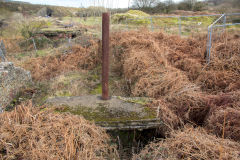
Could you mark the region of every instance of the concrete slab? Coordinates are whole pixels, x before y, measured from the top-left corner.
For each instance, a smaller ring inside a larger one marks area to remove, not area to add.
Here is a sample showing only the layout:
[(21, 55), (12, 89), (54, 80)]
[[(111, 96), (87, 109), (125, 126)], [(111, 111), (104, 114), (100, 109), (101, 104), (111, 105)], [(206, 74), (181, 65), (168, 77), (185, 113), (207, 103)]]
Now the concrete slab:
[(146, 106), (147, 103), (152, 100), (146, 98), (142, 98), (138, 97), (134, 98), (113, 97), (109, 100), (105, 101), (101, 100), (100, 96), (94, 95), (86, 95), (88, 96), (74, 97), (59, 97), (48, 99), (47, 103), (57, 107), (56, 111), (61, 112), (69, 112), (76, 115), (82, 115), (86, 119), (94, 122), (98, 125), (108, 130), (113, 130), (117, 129), (121, 130), (144, 129), (156, 128), (163, 123), (156, 117), (156, 111)]

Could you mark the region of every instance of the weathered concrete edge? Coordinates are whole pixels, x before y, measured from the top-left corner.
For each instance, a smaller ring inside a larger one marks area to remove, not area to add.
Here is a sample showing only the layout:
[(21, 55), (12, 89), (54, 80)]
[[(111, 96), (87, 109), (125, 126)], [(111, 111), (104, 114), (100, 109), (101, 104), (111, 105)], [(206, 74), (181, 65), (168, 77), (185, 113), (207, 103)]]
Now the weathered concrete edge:
[(159, 119), (148, 119), (150, 120), (145, 120), (129, 121), (123, 122), (117, 121), (119, 122), (113, 122), (109, 124), (110, 123), (104, 122), (95, 122), (96, 125), (101, 127), (107, 130), (133, 130), (138, 129), (136, 130), (152, 129), (156, 129), (163, 126), (165, 124)]

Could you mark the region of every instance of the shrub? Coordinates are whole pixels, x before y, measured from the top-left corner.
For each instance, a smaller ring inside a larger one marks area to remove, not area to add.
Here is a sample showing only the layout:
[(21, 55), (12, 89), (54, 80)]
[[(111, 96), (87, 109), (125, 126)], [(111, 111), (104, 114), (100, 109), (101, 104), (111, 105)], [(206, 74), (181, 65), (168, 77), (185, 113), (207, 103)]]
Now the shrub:
[(13, 15), (11, 14), (13, 13), (8, 10), (4, 8), (0, 8), (0, 21), (2, 19), (9, 18), (9, 16)]
[(47, 26), (47, 23), (44, 21), (28, 21), (30, 22), (25, 22), (22, 24), (21, 31), (21, 35), (25, 38), (27, 39), (33, 36), (35, 32), (41, 31), (39, 30)]
[[(112, 16), (112, 19), (113, 23), (123, 23), (125, 22), (133, 24), (150, 24), (150, 20), (146, 18), (150, 16), (146, 13), (138, 10), (129, 10), (128, 12), (124, 13), (116, 14)], [(132, 20), (127, 20), (130, 19)]]
[[(41, 49), (50, 47), (54, 45), (53, 41), (45, 37), (38, 37), (34, 38), (34, 39), (36, 46), (37, 49)], [(33, 40), (31, 39), (27, 39), (29, 40), (25, 40), (19, 43), (20, 48), (22, 48), (22, 49), (27, 51), (28, 50), (32, 50), (34, 49)]]
[(126, 13), (130, 14), (142, 17), (146, 17), (150, 16), (150, 15), (142, 11), (138, 10), (130, 10)]
[(196, 2), (193, 7), (193, 11), (203, 11), (205, 9), (206, 5), (204, 2)]
[(41, 49), (52, 46), (53, 45), (53, 41), (49, 39), (46, 37), (38, 37), (36, 38), (35, 39), (35, 44), (36, 42), (37, 49)]

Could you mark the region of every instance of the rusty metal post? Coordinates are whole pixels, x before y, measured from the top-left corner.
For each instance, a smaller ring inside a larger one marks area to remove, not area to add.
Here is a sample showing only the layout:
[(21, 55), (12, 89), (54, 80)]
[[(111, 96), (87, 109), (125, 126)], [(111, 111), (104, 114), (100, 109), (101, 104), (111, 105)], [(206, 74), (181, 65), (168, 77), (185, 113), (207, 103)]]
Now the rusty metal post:
[(104, 100), (108, 100), (109, 98), (109, 88), (108, 84), (109, 78), (109, 36), (110, 20), (109, 13), (103, 13), (102, 16), (102, 99)]

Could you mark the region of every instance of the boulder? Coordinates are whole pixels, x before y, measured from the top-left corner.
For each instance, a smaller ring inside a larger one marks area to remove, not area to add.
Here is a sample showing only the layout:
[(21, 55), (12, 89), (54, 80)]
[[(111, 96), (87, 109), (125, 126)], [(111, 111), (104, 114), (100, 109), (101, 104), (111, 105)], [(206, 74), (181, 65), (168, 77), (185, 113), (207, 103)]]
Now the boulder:
[(23, 69), (19, 67), (15, 67), (13, 63), (11, 62), (1, 62), (0, 65), (0, 111), (4, 110), (4, 109), (13, 99), (16, 95), (20, 89), (22, 87), (23, 87), (32, 82), (31, 76), (30, 72)]

